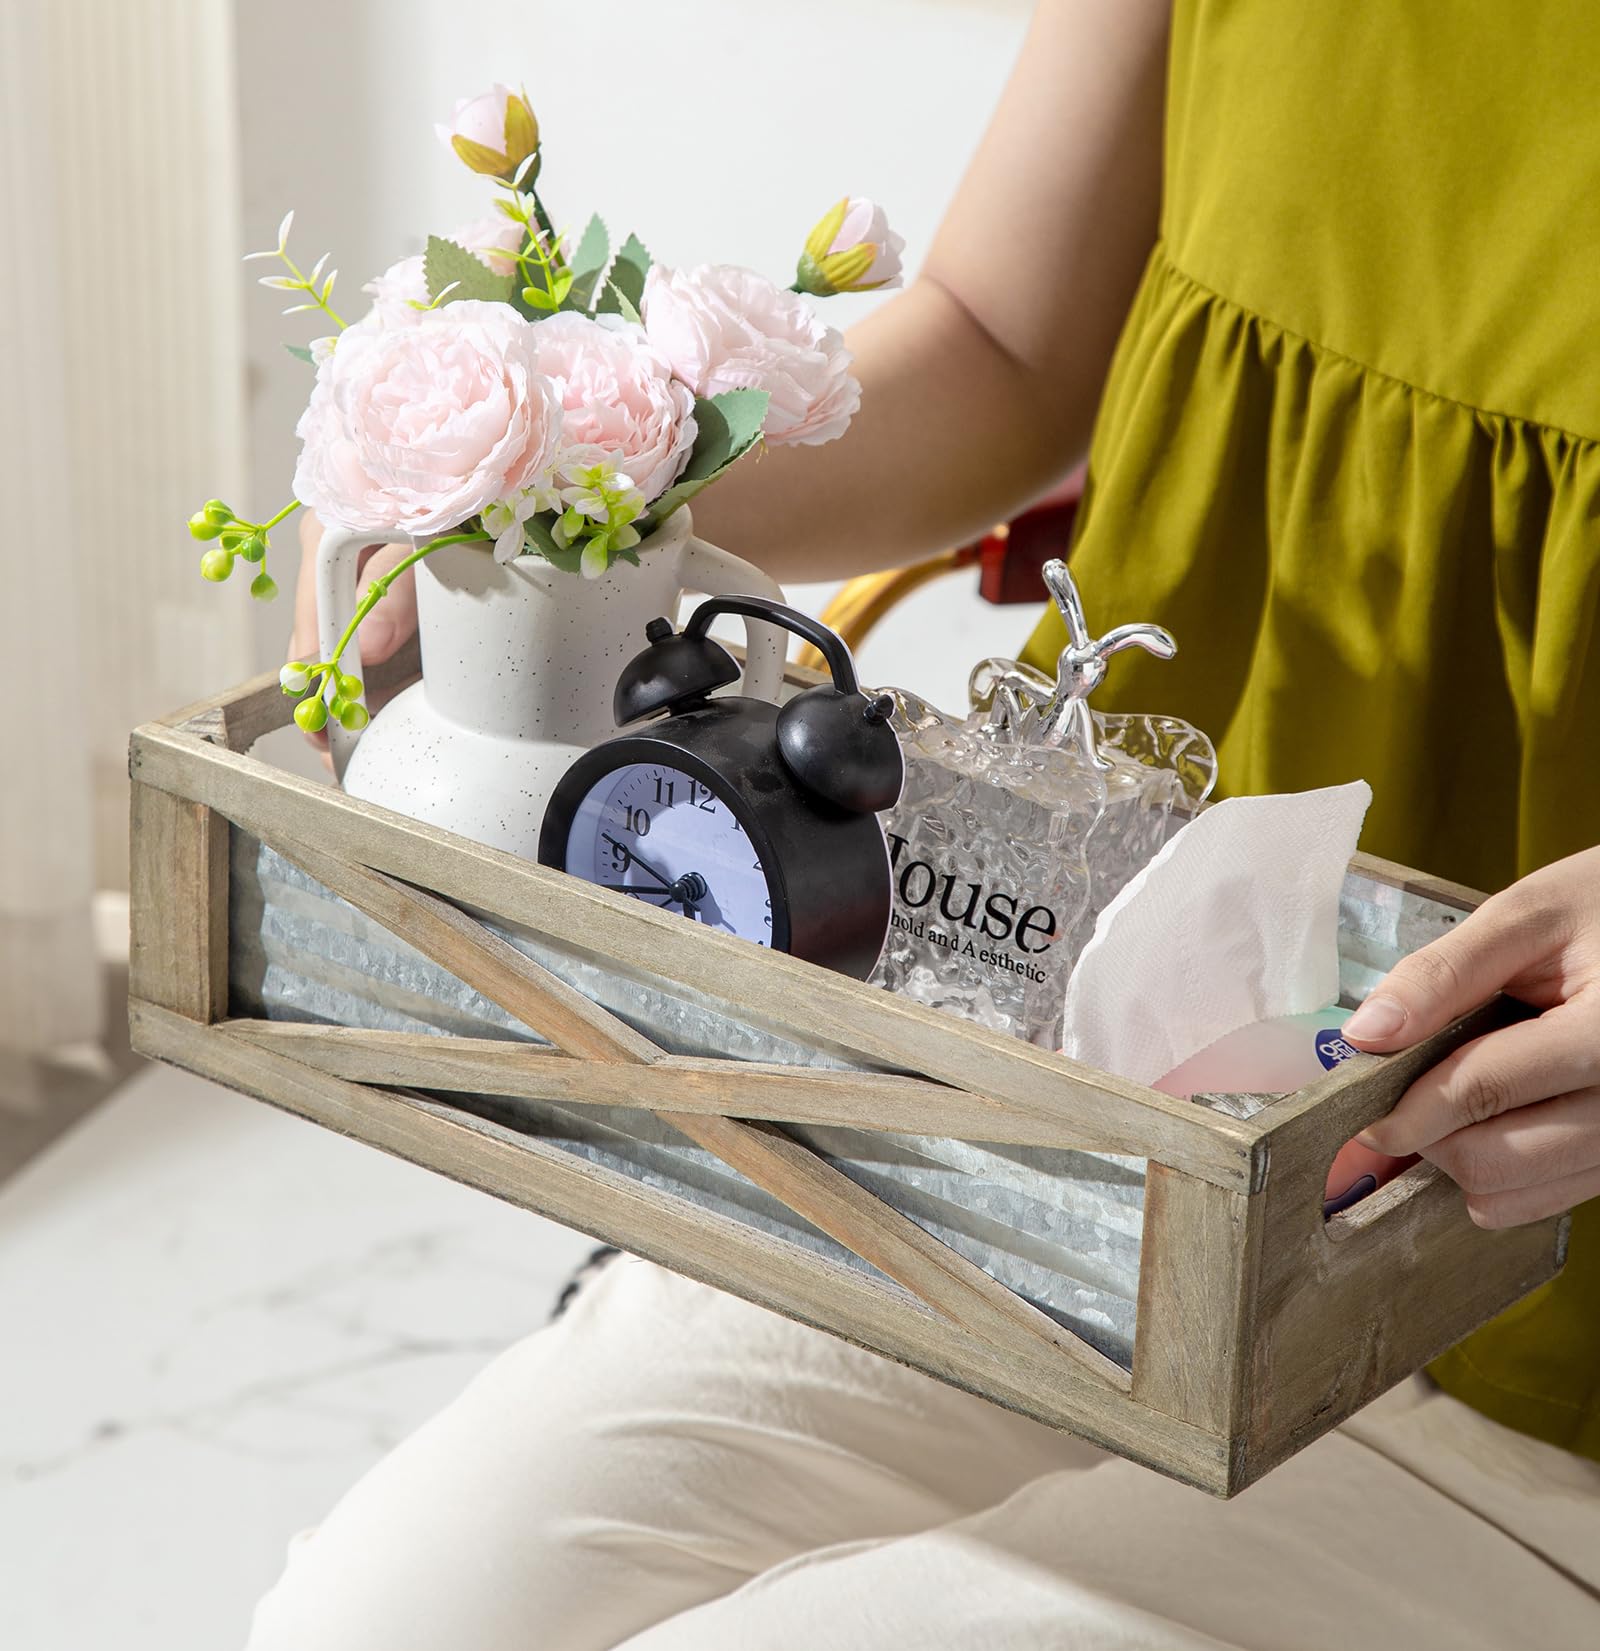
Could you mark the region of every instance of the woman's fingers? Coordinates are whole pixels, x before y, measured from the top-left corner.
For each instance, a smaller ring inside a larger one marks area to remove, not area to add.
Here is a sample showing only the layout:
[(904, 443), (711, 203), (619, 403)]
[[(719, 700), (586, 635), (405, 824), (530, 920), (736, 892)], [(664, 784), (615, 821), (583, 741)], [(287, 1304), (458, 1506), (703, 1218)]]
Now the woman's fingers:
[[(363, 671), (392, 657), (417, 629), (415, 578), (409, 570), (392, 584), (360, 628), (359, 648)], [(295, 615), (287, 658), (313, 663), (321, 658), (316, 589), (316, 554), (323, 528), (311, 511), (302, 514), (300, 533), (302, 552), (295, 592)], [(379, 545), (364, 547), (358, 559), (358, 602), (374, 579), (389, 571), (409, 553), (409, 546)], [(305, 736), (323, 751), (325, 763), (329, 761), (326, 729)], [(376, 711), (392, 694), (375, 695), (367, 693), (368, 709)]]
[(1502, 1228), (1526, 1224), (1564, 1213), (1593, 1198), (1600, 1197), (1600, 1165), (1556, 1180), (1501, 1192), (1467, 1195), (1467, 1207), (1472, 1220), (1481, 1228)]
[[(363, 668), (388, 660), (417, 630), (415, 572), (409, 570), (394, 581), (360, 627), (359, 645)], [(373, 579), (388, 573), (412, 552), (412, 546), (388, 544), (364, 549), (359, 560), (358, 601), (365, 595)]]
[(1488, 901), (1450, 933), (1400, 961), (1369, 995), (1342, 1030), (1349, 1040), (1373, 1052), (1389, 1052), (1411, 1046), (1483, 1003), (1559, 949), (1565, 940), (1565, 926), (1536, 887), (1523, 883)]
[(1359, 1135), (1360, 1144), (1389, 1155), (1428, 1154), (1433, 1144), (1493, 1118), (1553, 1097), (1600, 1085), (1600, 986), (1595, 986), (1536, 1018), (1483, 1036), (1462, 1047), (1416, 1080), (1392, 1112)]

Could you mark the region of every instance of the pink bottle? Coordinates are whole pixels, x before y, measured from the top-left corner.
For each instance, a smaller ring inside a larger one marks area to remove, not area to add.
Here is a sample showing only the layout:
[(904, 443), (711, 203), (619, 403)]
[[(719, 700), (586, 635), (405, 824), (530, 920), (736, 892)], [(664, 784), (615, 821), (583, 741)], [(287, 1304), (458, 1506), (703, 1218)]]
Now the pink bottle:
[[(1316, 1013), (1281, 1017), (1248, 1025), (1213, 1042), (1156, 1082), (1155, 1089), (1185, 1099), (1197, 1094), (1283, 1094), (1304, 1086), (1358, 1051), (1342, 1037), (1342, 1027), (1352, 1011), (1332, 1007)], [(1346, 1209), (1418, 1161), (1415, 1156), (1395, 1159), (1350, 1141), (1336, 1155), (1325, 1187), (1324, 1216)]]

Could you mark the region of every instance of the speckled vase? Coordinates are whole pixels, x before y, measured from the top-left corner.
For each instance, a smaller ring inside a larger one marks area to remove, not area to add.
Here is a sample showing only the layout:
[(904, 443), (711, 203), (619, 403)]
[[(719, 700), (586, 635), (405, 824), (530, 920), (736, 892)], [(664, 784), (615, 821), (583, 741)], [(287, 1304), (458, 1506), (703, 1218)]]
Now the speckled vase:
[[(534, 555), (501, 566), (478, 544), (443, 547), (416, 567), (423, 677), (376, 714), (358, 737), (330, 723), (335, 771), (347, 792), (495, 847), (534, 859), (546, 801), (561, 777), (580, 752), (615, 732), (611, 697), (621, 668), (646, 644), (645, 627), (658, 614), (675, 621), (683, 593), (784, 595), (780, 586), (760, 570), (694, 536), (688, 508), (681, 508), (638, 547), (639, 566), (616, 563), (597, 581), (561, 571)], [(357, 552), (374, 538), (330, 531), (319, 548), (318, 593), (322, 657), (327, 658), (354, 607)], [(751, 621), (742, 693), (774, 698), (782, 676), (786, 636), (774, 627)], [(344, 669), (360, 674), (347, 648)]]

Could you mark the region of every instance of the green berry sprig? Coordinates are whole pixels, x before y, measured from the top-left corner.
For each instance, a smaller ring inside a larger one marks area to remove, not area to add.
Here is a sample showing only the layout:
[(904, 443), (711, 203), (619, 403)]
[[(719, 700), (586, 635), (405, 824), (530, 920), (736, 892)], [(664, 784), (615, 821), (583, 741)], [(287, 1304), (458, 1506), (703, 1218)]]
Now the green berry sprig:
[(198, 540), (216, 542), (202, 556), (200, 566), (201, 575), (210, 582), (222, 583), (230, 577), (239, 558), (259, 568), (250, 585), (250, 595), (260, 600), (272, 600), (278, 593), (278, 586), (264, 566), (269, 547), (271, 529), (299, 508), (299, 501), (294, 501), (263, 524), (240, 519), (224, 501), (214, 498), (206, 502), (188, 521), (189, 531)]
[(365, 687), (359, 678), (339, 671), (337, 662), (308, 663), (292, 661), (280, 670), (280, 685), (285, 695), (303, 696), (294, 713), (294, 721), (305, 733), (314, 734), (325, 728), (331, 715), (348, 731), (358, 731), (369, 722), (369, 713), (360, 700)]
[(442, 536), (414, 550), (394, 567), (372, 579), (340, 637), (330, 660), (313, 663), (292, 660), (280, 670), (280, 684), (284, 694), (302, 698), (294, 713), (295, 723), (305, 732), (313, 735), (326, 727), (331, 714), (347, 730), (357, 732), (370, 721), (367, 709), (360, 702), (364, 685), (358, 677), (341, 671), (340, 660), (363, 621), (401, 575), (437, 549), (460, 543), (493, 543), (492, 536), (480, 528)]

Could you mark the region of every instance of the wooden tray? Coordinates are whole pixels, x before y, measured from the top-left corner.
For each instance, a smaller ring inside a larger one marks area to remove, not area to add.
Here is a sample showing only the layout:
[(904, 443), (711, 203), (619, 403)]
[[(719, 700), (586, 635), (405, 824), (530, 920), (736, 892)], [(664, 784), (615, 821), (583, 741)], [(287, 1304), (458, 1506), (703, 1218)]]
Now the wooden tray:
[[(1566, 1218), (1493, 1233), (1472, 1225), (1458, 1189), (1425, 1164), (1324, 1223), (1322, 1189), (1334, 1152), (1446, 1052), (1515, 1013), (1499, 1001), (1401, 1057), (1358, 1057), (1245, 1121), (1129, 1083), (808, 964), (758, 949), (271, 767), (247, 754), (258, 737), (287, 723), (292, 706), (270, 675), (133, 734), (131, 1024), (135, 1047), (884, 1354), (1223, 1497), (1240, 1490), (1559, 1270), (1566, 1247)], [(1132, 1370), (1102, 1353), (784, 1131), (785, 1123), (1116, 1154), (1147, 1160)], [(542, 1044), (230, 1016), (228, 881), (232, 829), (246, 832), (548, 1041)], [(444, 1098), (454, 1092), (646, 1109), (870, 1266), (835, 1259), (574, 1155)], [(847, 1056), (866, 1071), (671, 1054), (507, 942), (510, 931), (632, 977), (655, 980), (800, 1044)], [(1477, 903), (1472, 892), (1362, 857), (1354, 871), (1458, 911)]]

